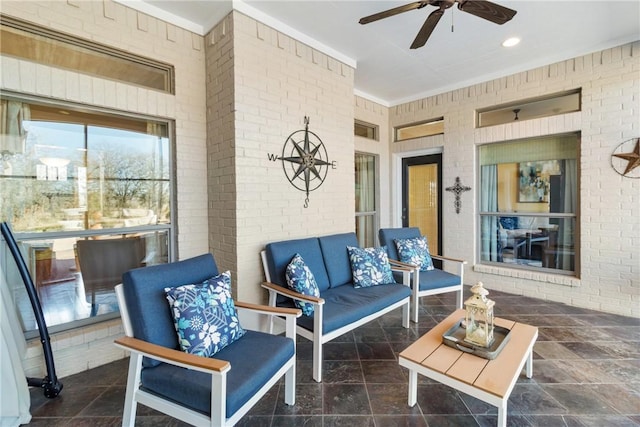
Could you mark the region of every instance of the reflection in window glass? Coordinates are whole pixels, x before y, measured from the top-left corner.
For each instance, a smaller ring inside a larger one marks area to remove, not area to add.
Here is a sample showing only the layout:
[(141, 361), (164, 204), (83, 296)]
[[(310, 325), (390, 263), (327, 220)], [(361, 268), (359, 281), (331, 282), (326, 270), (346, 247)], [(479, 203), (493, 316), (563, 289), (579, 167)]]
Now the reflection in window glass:
[(480, 204), (480, 246), (481, 262), (504, 263), (517, 268), (534, 269), (548, 269), (576, 275), (578, 203), (577, 195), (578, 185), (577, 157), (578, 153), (578, 135), (564, 135), (520, 141), (491, 144), (480, 147), (480, 169), (481, 175)]
[(89, 195), (88, 212), (88, 223), (91, 228), (127, 227), (160, 223), (167, 223), (169, 219), (169, 192), (168, 139), (164, 137), (126, 131), (95, 127), (88, 127), (87, 172), (87, 191)]
[[(0, 220), (9, 224), (19, 244), (38, 293), (48, 325), (57, 331), (119, 316), (113, 287), (121, 280), (122, 273), (132, 268), (169, 262), (171, 250), (171, 198), (170, 151), (168, 123), (76, 109), (3, 97), (0, 101)], [(3, 256), (0, 271), (9, 285), (27, 336), (35, 336), (33, 315), (24, 286), (13, 264)]]
[[(77, 237), (42, 238), (22, 240), (18, 243), (33, 281), (42, 306), (44, 317), (50, 332), (66, 329), (72, 324), (87, 321), (87, 319), (104, 320), (117, 317), (119, 312), (113, 287), (120, 282), (122, 274), (129, 269), (168, 262), (168, 230), (150, 232), (119, 235), (94, 235), (85, 238)], [(27, 337), (36, 336), (37, 324), (29, 298), (16, 266), (11, 257), (4, 257), (2, 270), (14, 299), (17, 312)]]
[(32, 120), (22, 120), (25, 138), (24, 150), (20, 152), (5, 152), (3, 159), (4, 166), (0, 180), (2, 184), (2, 219), (12, 224), (14, 232), (47, 232), (140, 226), (169, 222), (169, 141), (166, 135), (166, 125), (149, 124), (150, 133), (131, 130), (81, 124)]

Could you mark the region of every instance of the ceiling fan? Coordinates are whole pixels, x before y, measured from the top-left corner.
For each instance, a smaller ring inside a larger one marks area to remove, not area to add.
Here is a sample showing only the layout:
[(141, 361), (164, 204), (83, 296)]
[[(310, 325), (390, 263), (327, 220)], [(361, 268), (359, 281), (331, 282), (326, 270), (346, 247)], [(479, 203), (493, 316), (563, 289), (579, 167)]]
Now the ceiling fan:
[(365, 24), (399, 14), (411, 10), (424, 8), (426, 6), (431, 5), (439, 8), (432, 12), (428, 17), (409, 48), (414, 49), (424, 46), (434, 29), (446, 10), (451, 7), (457, 2), (459, 11), (460, 10), (501, 25), (511, 20), (516, 13), (516, 11), (485, 0), (430, 0), (414, 2), (361, 18), (359, 24)]

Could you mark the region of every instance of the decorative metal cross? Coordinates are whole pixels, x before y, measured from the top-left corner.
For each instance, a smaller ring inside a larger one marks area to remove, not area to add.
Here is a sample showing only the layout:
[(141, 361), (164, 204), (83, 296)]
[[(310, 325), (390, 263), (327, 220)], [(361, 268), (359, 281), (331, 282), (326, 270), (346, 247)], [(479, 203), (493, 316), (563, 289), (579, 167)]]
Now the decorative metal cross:
[(455, 185), (446, 188), (446, 191), (454, 192), (455, 196), (454, 206), (458, 215), (461, 209), (461, 203), (460, 194), (463, 192), (470, 191), (471, 187), (461, 185), (459, 176), (455, 180)]

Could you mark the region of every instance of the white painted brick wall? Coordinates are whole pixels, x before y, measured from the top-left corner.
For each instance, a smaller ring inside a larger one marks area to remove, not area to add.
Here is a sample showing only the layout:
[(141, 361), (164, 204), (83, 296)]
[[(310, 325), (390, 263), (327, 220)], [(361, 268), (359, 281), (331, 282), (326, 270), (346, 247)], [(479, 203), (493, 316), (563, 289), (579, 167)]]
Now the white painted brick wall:
[[(577, 306), (627, 315), (640, 316), (640, 247), (640, 180), (620, 177), (611, 167), (609, 157), (618, 143), (640, 136), (640, 41), (565, 61), (390, 108), (391, 127), (441, 116), (445, 117), (445, 135), (390, 144), (393, 154), (444, 146), (443, 180), (445, 185), (451, 185), (457, 175), (462, 182), (473, 187), (475, 192), (463, 194), (463, 210), (457, 216), (453, 209), (453, 194), (445, 194), (443, 219), (445, 254), (470, 261), (465, 277), (467, 284), (482, 280), (487, 287), (525, 295), (541, 297)], [(479, 144), (575, 131), (581, 132), (580, 175), (581, 253), (579, 278), (540, 273), (524, 272), (503, 267), (479, 265), (475, 238), (477, 205), (477, 183), (476, 149)], [(550, 117), (478, 129), (474, 127), (474, 110), (489, 106), (517, 101), (582, 87), (582, 111)], [(396, 176), (393, 188), (401, 188)]]
[[(266, 296), (259, 283), (264, 280), (259, 253), (269, 241), (350, 231), (354, 231), (353, 138), (353, 69), (242, 14), (233, 12), (206, 36), (209, 112), (208, 120), (210, 223), (209, 242), (221, 269), (231, 269), (238, 299), (251, 302), (264, 302)], [(268, 154), (281, 155), (286, 138), (295, 131), (304, 129), (304, 116), (310, 116), (309, 130), (317, 134), (325, 145), (329, 159), (337, 162), (337, 168), (328, 170), (326, 179), (320, 187), (309, 194), (309, 207), (304, 208), (306, 194), (292, 187), (284, 174), (281, 161), (269, 161)], [(232, 64), (221, 53), (231, 49)], [(226, 137), (220, 137), (221, 128)], [(224, 92), (220, 99), (213, 98)]]
[[(578, 306), (638, 316), (640, 267), (638, 261), (640, 181), (622, 178), (611, 170), (607, 158), (617, 143), (638, 136), (640, 87), (637, 43), (603, 51), (387, 109), (352, 95), (354, 69), (236, 12), (204, 38), (111, 1), (2, 1), (2, 13), (176, 65), (176, 95), (170, 95), (1, 56), (0, 89), (46, 96), (135, 113), (154, 115), (175, 120), (177, 173), (178, 243), (181, 259), (212, 249), (222, 269), (232, 269), (239, 299), (258, 302), (264, 295), (258, 285), (263, 276), (257, 253), (268, 241), (354, 230), (353, 150), (377, 153), (384, 164), (387, 147), (373, 147), (353, 138), (353, 116), (381, 125), (381, 137), (390, 139), (393, 126), (444, 115), (447, 135), (388, 145), (390, 154), (445, 146), (444, 183), (449, 186), (458, 175), (464, 184), (476, 182), (475, 146), (481, 143), (578, 130), (582, 132), (581, 172), (582, 272), (580, 279), (475, 265), (475, 254), (475, 194), (465, 193), (461, 215), (456, 215), (447, 192), (444, 217), (446, 254), (471, 260), (466, 282), (482, 280), (490, 287), (525, 295), (540, 296)], [(311, 116), (310, 129), (321, 137), (337, 169), (328, 171), (326, 182), (310, 195), (309, 208), (303, 208), (305, 194), (293, 188), (284, 176), (280, 163), (267, 160), (267, 153), (280, 154), (287, 135), (303, 127), (303, 115)], [(473, 129), (473, 110), (577, 87), (583, 87), (583, 112), (484, 129)], [(119, 319), (53, 337), (59, 376), (65, 376), (124, 356), (111, 342), (122, 333)], [(25, 361), (27, 376), (44, 374), (40, 342), (30, 342)], [(382, 196), (381, 225), (390, 219), (393, 205)], [(396, 188), (395, 176), (390, 175), (391, 188)], [(212, 73), (212, 63), (222, 68)]]
[[(204, 45), (201, 37), (111, 1), (10, 1), (2, 0), (2, 13), (81, 37), (175, 65), (176, 95), (171, 95), (130, 85), (1, 56), (0, 89), (54, 98), (128, 112), (162, 117), (175, 120), (177, 170), (178, 242), (180, 258), (188, 257), (208, 251), (207, 228), (206, 146)], [(64, 333), (52, 335), (58, 375), (62, 377), (124, 357), (124, 352), (113, 346), (113, 338), (122, 335), (119, 319)], [(26, 375), (36, 377), (45, 374), (40, 341), (30, 341), (25, 363)]]

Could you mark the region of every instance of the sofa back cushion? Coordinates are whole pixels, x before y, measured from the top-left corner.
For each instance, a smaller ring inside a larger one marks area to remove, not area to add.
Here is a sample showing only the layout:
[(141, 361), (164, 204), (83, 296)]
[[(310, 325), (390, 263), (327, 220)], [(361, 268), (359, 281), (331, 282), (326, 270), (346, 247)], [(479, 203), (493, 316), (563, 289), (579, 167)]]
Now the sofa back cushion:
[(284, 287), (288, 287), (286, 279), (286, 268), (296, 254), (300, 254), (303, 259), (315, 278), (318, 288), (320, 292), (329, 288), (329, 280), (323, 259), (323, 256), (318, 239), (314, 237), (312, 238), (297, 239), (270, 243), (265, 247), (270, 278), (272, 282)]
[[(127, 309), (130, 314), (131, 325), (134, 337), (166, 347), (174, 349), (178, 348), (177, 336), (171, 311), (165, 296), (164, 288), (196, 283), (201, 283), (210, 278), (219, 274), (218, 268), (211, 254), (206, 254), (177, 262), (157, 265), (131, 270), (123, 274), (123, 292), (125, 297)], [(145, 366), (156, 366), (159, 362), (145, 359)]]
[(379, 238), (381, 247), (386, 245), (389, 258), (395, 260), (400, 260), (395, 243), (395, 239), (406, 239), (419, 237), (421, 236), (420, 229), (416, 227), (406, 227), (402, 228), (384, 228), (379, 230)]
[(348, 233), (334, 234), (318, 238), (322, 252), (326, 269), (328, 274), (330, 284), (330, 288), (335, 288), (343, 285), (352, 283), (352, 273), (347, 246), (355, 247), (359, 246), (357, 238), (355, 233), (350, 232)]

